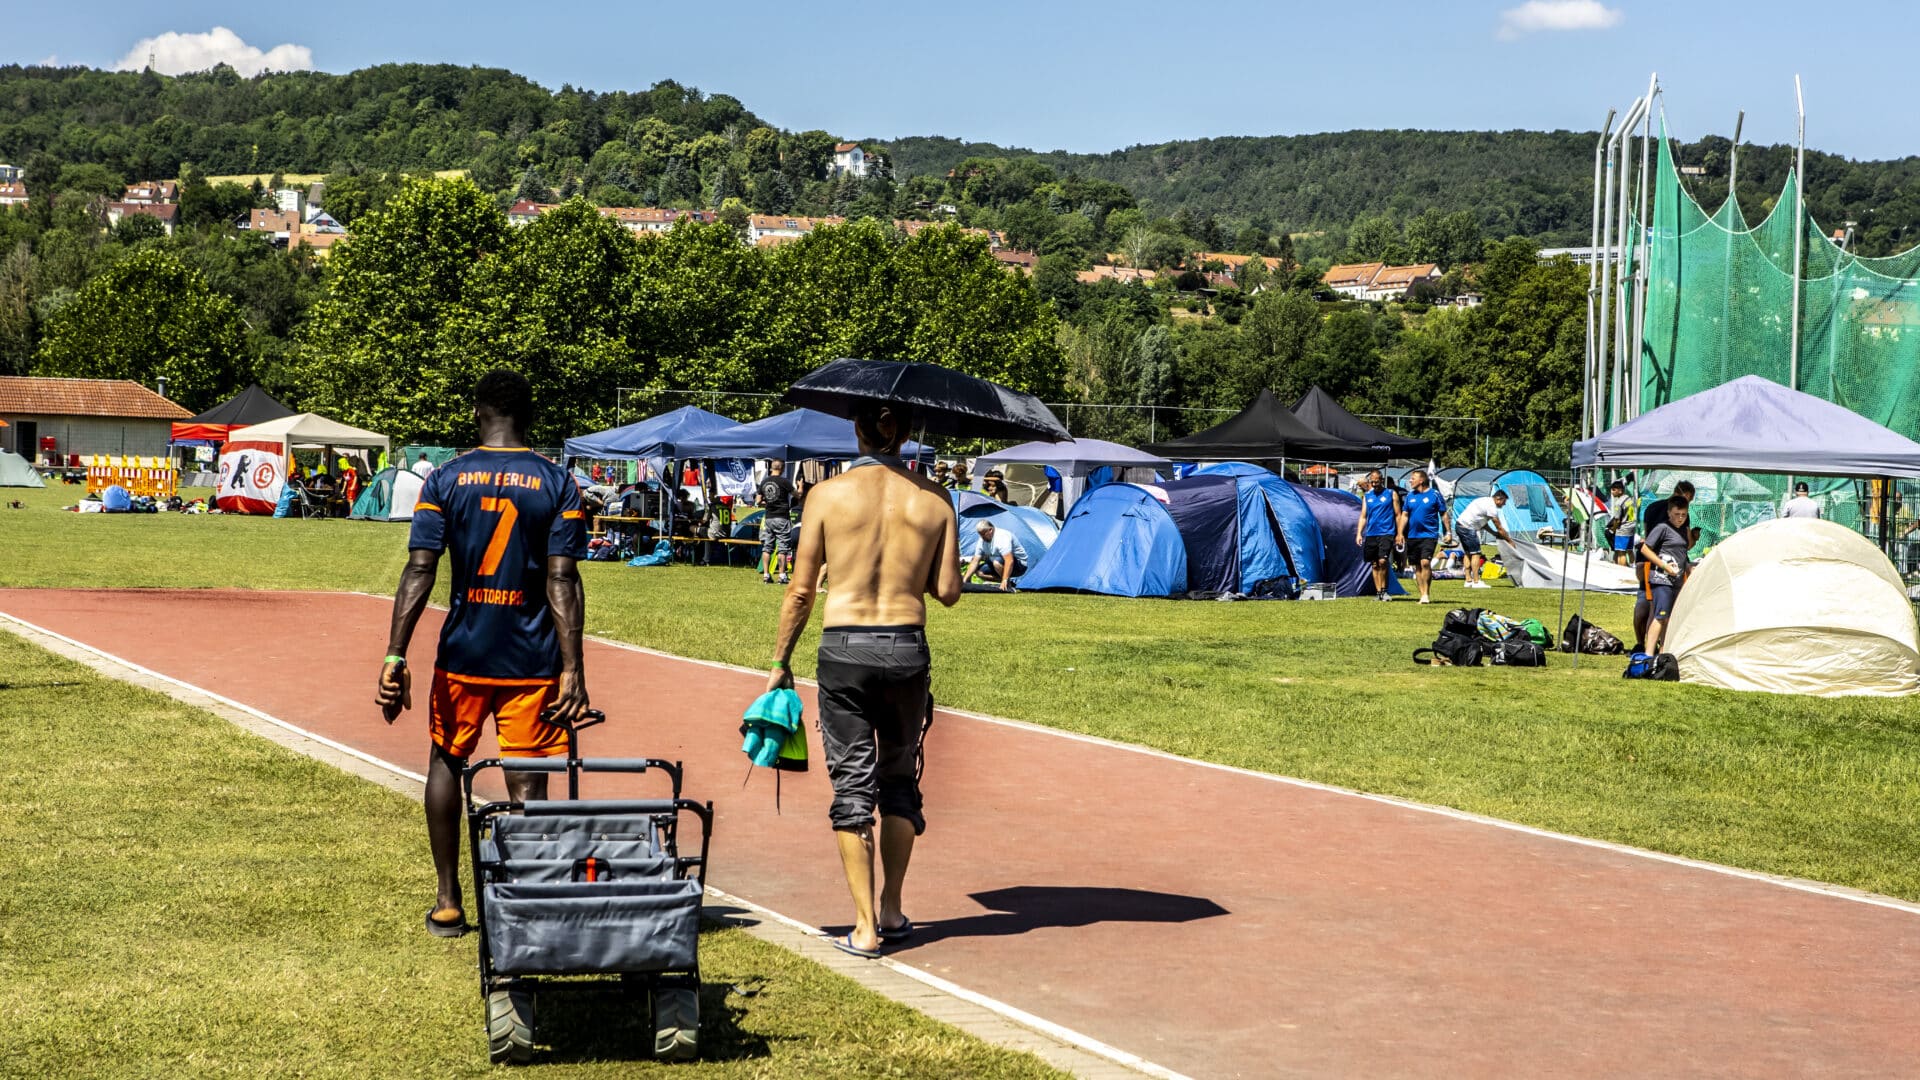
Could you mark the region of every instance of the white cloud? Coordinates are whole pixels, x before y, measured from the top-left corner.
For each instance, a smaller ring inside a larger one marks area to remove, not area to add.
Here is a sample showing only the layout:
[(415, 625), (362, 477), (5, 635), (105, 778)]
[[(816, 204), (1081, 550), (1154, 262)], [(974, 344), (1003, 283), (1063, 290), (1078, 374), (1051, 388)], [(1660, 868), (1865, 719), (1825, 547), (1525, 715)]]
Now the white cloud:
[(39, 61), (37, 66), (44, 67), (56, 67), (60, 66), (60, 60), (58, 54), (51, 54)]
[(156, 72), (171, 75), (206, 70), (223, 63), (229, 65), (240, 75), (250, 77), (265, 71), (306, 70), (314, 67), (311, 49), (302, 45), (282, 44), (265, 51), (248, 44), (237, 34), (228, 28), (216, 26), (208, 33), (168, 32), (138, 41), (115, 66), (116, 70), (143, 70), (150, 62)]
[(1544, 31), (1572, 31), (1608, 29), (1620, 23), (1624, 16), (1620, 10), (1607, 7), (1598, 0), (1529, 0), (1503, 12), (1497, 35), (1501, 40), (1514, 40), (1527, 34)]

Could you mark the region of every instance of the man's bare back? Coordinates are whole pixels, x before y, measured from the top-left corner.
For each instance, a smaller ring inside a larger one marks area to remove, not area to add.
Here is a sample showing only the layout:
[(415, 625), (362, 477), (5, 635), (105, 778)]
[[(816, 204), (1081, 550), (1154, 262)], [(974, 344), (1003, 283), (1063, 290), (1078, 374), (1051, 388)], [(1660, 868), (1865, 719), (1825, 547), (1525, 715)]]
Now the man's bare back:
[(823, 613), (823, 626), (925, 625), (925, 594), (941, 592), (941, 570), (952, 572), (957, 593), (958, 546), (954, 512), (947, 492), (927, 479), (901, 467), (867, 465), (825, 481), (810, 494), (803, 521), (795, 581), (817, 581), (819, 565), (826, 566), (831, 584)]

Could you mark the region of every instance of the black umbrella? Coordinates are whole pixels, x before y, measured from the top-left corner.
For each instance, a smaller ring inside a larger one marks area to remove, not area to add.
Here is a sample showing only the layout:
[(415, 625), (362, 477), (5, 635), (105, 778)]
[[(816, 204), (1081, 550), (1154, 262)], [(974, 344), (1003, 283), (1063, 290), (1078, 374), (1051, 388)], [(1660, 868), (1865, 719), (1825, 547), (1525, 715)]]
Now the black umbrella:
[(1063, 441), (1071, 438), (1057, 417), (1034, 396), (934, 364), (842, 358), (829, 363), (795, 382), (782, 399), (790, 404), (849, 418), (861, 403), (897, 402), (913, 406), (913, 427), (928, 433), (955, 437)]

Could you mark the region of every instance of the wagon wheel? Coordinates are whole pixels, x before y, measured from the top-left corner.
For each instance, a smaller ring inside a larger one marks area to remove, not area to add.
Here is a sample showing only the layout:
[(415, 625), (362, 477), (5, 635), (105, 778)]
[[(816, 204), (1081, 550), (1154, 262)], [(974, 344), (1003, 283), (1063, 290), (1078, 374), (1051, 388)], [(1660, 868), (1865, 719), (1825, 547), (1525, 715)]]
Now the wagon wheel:
[(535, 998), (531, 991), (503, 989), (491, 991), (486, 998), (486, 1013), (490, 1061), (496, 1064), (525, 1064), (533, 1058)]
[(653, 992), (653, 1013), (655, 1037), (655, 1057), (660, 1060), (678, 1062), (695, 1060), (698, 1052), (699, 1003), (696, 989), (681, 987), (659, 987)]

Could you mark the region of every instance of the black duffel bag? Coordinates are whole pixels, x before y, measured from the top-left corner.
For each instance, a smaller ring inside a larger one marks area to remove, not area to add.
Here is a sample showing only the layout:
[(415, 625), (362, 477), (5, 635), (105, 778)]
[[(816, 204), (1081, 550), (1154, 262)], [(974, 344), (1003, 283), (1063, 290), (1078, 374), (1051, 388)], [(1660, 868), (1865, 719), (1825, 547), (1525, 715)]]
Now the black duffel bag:
[(1626, 651), (1620, 639), (1576, 614), (1569, 619), (1561, 637), (1561, 650), (1567, 652), (1577, 652), (1593, 655), (1619, 655)]
[(1544, 646), (1522, 638), (1510, 638), (1491, 645), (1488, 657), (1492, 664), (1504, 666), (1543, 667), (1547, 665), (1547, 653)]
[(1439, 666), (1481, 666), (1487, 647), (1475, 633), (1461, 634), (1444, 628), (1431, 648), (1413, 650), (1413, 659), (1415, 663)]
[(1471, 637), (1479, 637), (1479, 622), (1483, 609), (1453, 609), (1446, 614), (1443, 624), (1443, 633), (1451, 633)]

